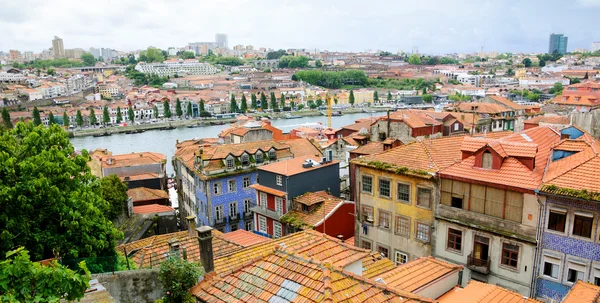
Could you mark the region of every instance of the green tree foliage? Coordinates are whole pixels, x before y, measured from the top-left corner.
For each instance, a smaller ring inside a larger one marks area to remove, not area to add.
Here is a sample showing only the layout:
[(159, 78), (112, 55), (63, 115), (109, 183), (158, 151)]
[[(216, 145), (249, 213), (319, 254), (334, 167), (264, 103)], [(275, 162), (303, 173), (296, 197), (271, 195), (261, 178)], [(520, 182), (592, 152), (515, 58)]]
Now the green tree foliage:
[(56, 124), (57, 124), (57, 123), (53, 114), (50, 110), (48, 116), (48, 123), (49, 125)]
[(84, 120), (80, 110), (78, 109), (76, 112), (76, 122), (77, 126), (82, 127), (84, 122)]
[(104, 125), (108, 124), (110, 121), (110, 117), (109, 113), (108, 108), (106, 105), (103, 110), (103, 116), (102, 121)]
[(414, 54), (410, 56), (408, 60), (408, 63), (414, 65), (420, 65), (421, 63), (421, 59), (419, 55), (415, 54)]
[(170, 118), (172, 117), (172, 113), (171, 111), (169, 102), (166, 99), (163, 104), (163, 114), (165, 118)]
[(307, 101), (307, 106), (311, 109), (316, 109), (317, 107), (316, 103), (314, 102), (316, 101), (310, 100)]
[(233, 113), (237, 113), (239, 110), (237, 102), (235, 98), (234, 94), (231, 94), (230, 101), (230, 112)]
[(212, 61), (211, 62), (215, 64), (225, 65), (230, 66), (237, 66), (244, 65), (245, 63), (245, 61), (237, 57), (214, 57), (216, 58)]
[(199, 108), (200, 112), (205, 112), (205, 106), (204, 101), (205, 100), (201, 99), (200, 100)]
[(135, 114), (133, 109), (132, 106), (129, 106), (128, 111), (128, 119), (130, 123), (133, 123), (135, 119)]
[(96, 60), (92, 54), (88, 52), (86, 52), (80, 56), (85, 66), (93, 66), (96, 64)]
[(553, 87), (549, 89), (549, 93), (552, 94), (558, 95), (561, 94), (564, 88), (561, 82), (556, 82), (553, 86)]
[(90, 278), (90, 274), (86, 267), (85, 262), (79, 264), (80, 273), (67, 268), (54, 261), (47, 265), (31, 261), (28, 251), (21, 247), (17, 249), (7, 252), (4, 260), (0, 262), (0, 302), (44, 302), (57, 303), (64, 299), (68, 301), (75, 301), (84, 297)]
[(109, 220), (113, 220), (117, 219), (120, 215), (126, 211), (128, 197), (127, 192), (128, 188), (126, 184), (120, 180), (118, 176), (114, 175), (110, 175), (100, 179), (100, 183), (102, 191), (102, 196), (107, 203), (103, 206), (107, 207), (105, 209), (101, 209), (105, 215)]
[(65, 112), (64, 110), (63, 115), (63, 121), (62, 125), (66, 127), (69, 127), (70, 122), (69, 117), (66, 110)]
[(120, 106), (117, 107), (116, 123), (119, 124), (123, 121), (123, 119)]
[(276, 98), (274, 92), (271, 92), (270, 95), (270, 108), (274, 110), (278, 108), (278, 106)]
[(3, 124), (5, 128), (10, 129), (14, 126), (13, 125), (11, 121), (10, 114), (5, 106), (2, 109), (2, 116)]
[(315, 102), (316, 107), (318, 108), (322, 106), (323, 105), (323, 101), (319, 96)]
[(200, 265), (186, 261), (177, 257), (171, 257), (161, 263), (158, 278), (165, 290), (166, 295), (163, 300), (163, 303), (182, 303), (195, 302), (189, 290), (192, 287), (197, 284), (204, 271)]
[(25, 68), (42, 69), (47, 69), (51, 67), (60, 68), (80, 67), (84, 66), (84, 62), (75, 61), (64, 58), (52, 60), (37, 60), (25, 63), (26, 64), (17, 64), (17, 67), (13, 63), (13, 67), (21, 69)]
[(55, 69), (51, 68), (48, 68), (46, 72), (48, 75), (52, 76), (56, 75), (56, 73)]
[(149, 47), (146, 51), (141, 51), (139, 57), (139, 61), (143, 61), (148, 63), (155, 62), (162, 62), (166, 59), (163, 53), (160, 49)]
[(183, 111), (181, 102), (179, 98), (177, 98), (176, 101), (176, 116), (180, 118), (183, 116)]
[(423, 101), (429, 103), (433, 101), (433, 96), (430, 94), (423, 94), (422, 97)]
[(375, 90), (373, 94), (373, 100), (376, 102), (380, 101), (379, 100), (378, 92)]
[(351, 105), (352, 106), (354, 105), (355, 101), (355, 97), (352, 89), (351, 91), (350, 89), (349, 102)]
[(315, 67), (320, 68), (324, 65), (322, 63), (321, 60), (316, 60), (315, 63)]
[(297, 57), (293, 56), (284, 56), (280, 58), (279, 67), (280, 68), (303, 68), (308, 67), (309, 58), (302, 56)]
[(115, 240), (123, 237), (104, 216), (101, 210), (106, 207), (98, 180), (91, 173), (87, 162), (90, 156), (84, 149), (81, 154), (76, 154), (67, 132), (57, 125), (52, 125), (48, 128), (40, 126), (35, 127), (30, 123), (19, 123), (10, 131), (3, 132), (0, 138), (0, 161), (3, 165), (0, 175), (0, 200), (2, 204), (0, 215), (0, 254), (4, 254), (18, 246), (24, 246), (37, 260), (53, 257), (76, 258), (92, 256), (114, 254)]
[(191, 51), (185, 51), (181, 53), (180, 58), (183, 59), (194, 59), (195, 57), (195, 53)]
[(537, 55), (538, 58), (541, 62), (542, 60), (546, 62), (550, 61), (554, 62), (560, 59), (563, 55), (557, 52), (556, 52), (549, 54), (550, 53), (545, 54), (541, 54)]
[(246, 113), (248, 109), (247, 100), (244, 93), (243, 95), (242, 93), (241, 104), (240, 109), (242, 113)]
[(258, 105), (257, 104), (257, 98), (255, 94), (253, 93), (252, 92), (251, 99), (251, 108), (253, 109), (257, 109)]
[(286, 51), (282, 49), (281, 49), (277, 51), (274, 51), (267, 53), (266, 59), (271, 60), (275, 59), (279, 59), (286, 54)]
[(35, 126), (41, 125), (42, 123), (39, 110), (38, 110), (37, 106), (34, 106), (33, 113), (32, 112), (33, 118), (33, 122)]
[(532, 62), (530, 58), (525, 58), (522, 62), (522, 64), (526, 67), (530, 67), (532, 66)]
[(134, 69), (134, 65), (128, 65), (125, 72), (125, 76), (133, 80), (133, 84), (137, 86), (149, 85), (155, 87), (161, 87), (165, 83), (169, 81), (169, 78), (165, 76), (161, 77), (157, 75), (153, 74), (146, 74), (139, 72)]
[(297, 110), (302, 110), (304, 108), (304, 104), (298, 104), (296, 107)]
[(95, 114), (95, 112), (93, 108), (90, 108), (89, 118), (88, 118), (90, 125), (96, 125), (98, 123), (97, 118)]
[(393, 97), (392, 96), (391, 91), (388, 91), (387, 97), (387, 101), (392, 101)]
[(529, 94), (528, 94), (527, 98), (531, 101), (535, 102), (539, 101), (540, 97), (540, 95), (535, 93), (531, 93)]
[(538, 63), (539, 67), (544, 67), (546, 65), (546, 61), (544, 60), (539, 60), (539, 65)]
[(343, 85), (354, 85), (363, 86), (367, 84), (368, 78), (363, 70), (348, 70), (340, 72), (333, 72), (318, 70), (303, 70), (295, 73), (296, 81), (301, 80), (313, 85), (336, 89), (341, 87)]
[(447, 98), (453, 101), (467, 101), (472, 100), (472, 97), (467, 95), (463, 95), (457, 92), (455, 93), (457, 94), (451, 95)]
[(153, 108), (153, 116), (156, 120), (157, 119), (159, 114), (158, 109), (156, 105), (154, 105)]
[(268, 105), (266, 97), (264, 93), (262, 91), (261, 94), (261, 98), (260, 96), (261, 104), (261, 108), (264, 110), (268, 109)]
[(281, 93), (280, 98), (280, 108), (286, 107), (285, 106), (285, 100), (286, 100), (284, 95), (285, 94)]
[(193, 116), (192, 103), (188, 101), (187, 103), (186, 110), (186, 114), (188, 117), (192, 117)]

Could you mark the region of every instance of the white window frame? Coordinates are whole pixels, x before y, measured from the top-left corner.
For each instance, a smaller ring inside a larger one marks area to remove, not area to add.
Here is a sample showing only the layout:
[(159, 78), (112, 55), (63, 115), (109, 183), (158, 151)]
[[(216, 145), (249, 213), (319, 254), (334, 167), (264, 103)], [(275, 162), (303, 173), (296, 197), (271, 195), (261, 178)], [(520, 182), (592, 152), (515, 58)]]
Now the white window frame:
[(278, 186), (282, 186), (283, 183), (282, 180), (283, 179), (281, 175), (276, 175), (276, 183)]
[(253, 230), (252, 221), (250, 220), (248, 221), (246, 221), (245, 224), (245, 228), (247, 231), (251, 231)]
[(244, 199), (244, 213), (250, 212), (250, 208), (252, 207), (252, 200), (251, 198), (248, 198)]
[[(431, 226), (428, 224), (421, 222), (417, 222), (419, 221), (415, 222), (415, 236), (416, 240), (426, 243), (430, 243), (431, 239)], [(428, 238), (424, 239), (419, 236), (421, 232), (420, 233), (419, 227), (421, 226), (426, 227), (427, 229), (427, 237)]]
[(259, 195), (259, 206), (263, 207), (263, 208), (267, 206), (268, 200), (267, 198), (267, 194), (263, 192), (260, 192)]
[[(231, 193), (236, 192), (237, 190), (237, 183), (235, 179), (229, 179), (228, 181), (227, 179), (228, 192)], [(232, 186), (233, 183), (233, 188)]]
[(459, 129), (459, 123), (455, 122), (457, 123), (454, 123), (454, 131), (458, 131)]
[(227, 169), (231, 169), (235, 168), (235, 160), (232, 158), (227, 158), (225, 162), (226, 162), (226, 167)]
[[(408, 262), (408, 254), (404, 253), (400, 251), (396, 250), (395, 252), (394, 261), (396, 265), (399, 265), (404, 264)], [(399, 260), (400, 258), (400, 262)]]
[(250, 186), (251, 182), (251, 177), (249, 176), (245, 177), (243, 177), (243, 189), (247, 189)]
[(587, 279), (586, 275), (588, 271), (588, 267), (587, 264), (573, 260), (571, 260), (567, 259), (564, 274), (564, 279), (563, 283), (568, 285), (572, 285), (576, 283), (576, 281), (574, 282), (568, 281), (569, 274), (569, 270), (572, 269), (583, 274), (580, 280), (583, 281), (587, 281)]
[[(540, 276), (544, 277), (546, 279), (554, 281), (560, 282), (562, 262), (561, 258), (559, 257), (558, 257), (545, 254), (542, 257), (542, 265), (540, 269)], [(545, 264), (545, 263), (549, 263), (557, 266), (558, 268), (556, 277), (550, 276), (544, 274)]]
[(274, 225), (273, 232), (273, 237), (275, 238), (279, 238), (283, 236), (282, 227), (281, 223), (276, 221), (273, 221), (273, 227)]
[(600, 280), (600, 264), (593, 264), (592, 266), (592, 270), (589, 279), (589, 283), (599, 286), (600, 283), (596, 284), (595, 281), (596, 278)]
[(283, 198), (279, 197), (275, 197), (275, 208), (276, 212), (281, 213), (283, 213)]
[(242, 165), (248, 165), (250, 164), (250, 160), (249, 155), (245, 154), (241, 156), (241, 161)]
[(222, 194), (222, 187), (220, 182), (216, 182), (214, 183), (213, 184), (213, 195), (217, 196)]
[(239, 213), (238, 210), (238, 205), (237, 201), (234, 201), (229, 203), (229, 216), (231, 217), (235, 216)]
[(218, 205), (216, 206), (215, 207), (215, 220), (220, 220), (224, 219), (224, 209), (223, 205)]
[(267, 222), (266, 217), (262, 216), (263, 215), (258, 215), (258, 231), (266, 234), (268, 233), (267, 229)]

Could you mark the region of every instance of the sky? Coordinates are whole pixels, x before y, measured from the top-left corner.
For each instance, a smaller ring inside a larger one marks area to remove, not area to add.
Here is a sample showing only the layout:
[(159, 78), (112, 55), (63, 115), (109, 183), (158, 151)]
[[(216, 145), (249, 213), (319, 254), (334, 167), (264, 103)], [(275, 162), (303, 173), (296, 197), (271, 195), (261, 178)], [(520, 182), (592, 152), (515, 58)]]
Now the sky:
[(592, 41), (600, 41), (600, 34), (596, 21), (600, 11), (600, 0), (420, 0), (416, 1), (396, 0), (294, 0), (212, 0), (106, 0), (98, 1), (76, 0), (0, 0), (0, 50), (6, 52), (10, 49), (39, 52), (50, 47), (54, 36), (63, 38), (65, 48), (107, 47), (123, 51), (138, 50), (153, 46), (165, 49), (169, 47), (183, 47), (189, 42), (214, 41), (215, 33), (228, 33), (229, 47), (239, 44), (277, 49), (300, 48), (336, 51), (355, 51), (378, 50), (411, 52), (415, 47), (420, 53), (435, 54), (479, 52), (482, 48), (484, 52), (547, 52), (549, 33), (561, 33), (568, 36), (568, 51), (580, 48), (590, 49)]

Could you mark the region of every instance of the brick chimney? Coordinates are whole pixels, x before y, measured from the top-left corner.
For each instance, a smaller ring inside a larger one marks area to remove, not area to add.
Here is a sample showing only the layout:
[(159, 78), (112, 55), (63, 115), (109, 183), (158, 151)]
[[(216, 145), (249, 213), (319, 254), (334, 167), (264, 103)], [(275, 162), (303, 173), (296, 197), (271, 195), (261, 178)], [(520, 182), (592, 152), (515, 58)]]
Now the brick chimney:
[(206, 273), (210, 273), (214, 271), (214, 265), (212, 243), (212, 228), (208, 226), (200, 226), (202, 227), (196, 228), (198, 241), (199, 242), (200, 252), (201, 261)]
[(196, 217), (195, 215), (191, 215), (185, 218), (188, 226), (188, 233), (189, 237), (194, 237), (196, 234)]

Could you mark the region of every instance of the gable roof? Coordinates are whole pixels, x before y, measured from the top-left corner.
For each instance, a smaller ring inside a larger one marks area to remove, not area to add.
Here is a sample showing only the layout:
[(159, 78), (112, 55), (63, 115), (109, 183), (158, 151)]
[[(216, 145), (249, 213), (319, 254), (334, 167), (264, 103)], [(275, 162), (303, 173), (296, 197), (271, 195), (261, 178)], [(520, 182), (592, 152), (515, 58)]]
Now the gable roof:
[(428, 286), (437, 280), (462, 270), (462, 266), (452, 264), (430, 257), (422, 257), (399, 266), (378, 276), (378, 278), (382, 278), (386, 285), (391, 286), (397, 289), (401, 289), (410, 292), (416, 292)]
[(495, 95), (490, 95), (489, 98), (499, 103), (504, 106), (514, 110), (518, 110), (523, 109), (523, 106), (520, 105), (508, 99), (501, 96)]
[(242, 229), (238, 229), (238, 230), (231, 232), (223, 234), (222, 237), (224, 239), (238, 244), (244, 247), (247, 247), (253, 245), (271, 241), (271, 239)]
[(150, 200), (165, 199), (169, 199), (168, 193), (164, 190), (147, 188), (145, 187), (140, 187), (127, 190), (127, 195), (132, 198), (133, 202), (146, 201)]
[[(431, 117), (414, 112), (410, 110), (399, 110), (389, 114), (390, 120), (403, 122), (407, 125), (412, 128), (429, 127), (433, 126), (442, 125), (442, 123), (438, 121)], [(377, 120), (385, 121), (387, 120), (387, 116), (382, 116)]]
[(522, 295), (516, 292), (508, 290), (498, 286), (484, 283), (473, 280), (472, 279), (465, 288), (456, 287), (437, 299), (441, 303), (462, 303), (466, 302), (473, 303), (496, 303), (500, 302), (505, 303), (540, 303), (542, 302), (529, 298), (525, 299)]
[(298, 202), (307, 205), (311, 205), (319, 203), (323, 203), (319, 207), (311, 212), (305, 212), (294, 209), (290, 211), (281, 217), (280, 221), (286, 223), (292, 220), (291, 224), (299, 228), (303, 229), (315, 227), (321, 225), (329, 217), (334, 214), (337, 209), (344, 204), (354, 204), (354, 202), (344, 200), (328, 194), (324, 191), (319, 191), (321, 192), (307, 193), (294, 199)]
[[(146, 165), (158, 163), (166, 163), (166, 156), (162, 154), (153, 152), (142, 152), (140, 153), (136, 153), (113, 155), (109, 155), (101, 157), (101, 162), (102, 168), (131, 166)], [(111, 160), (111, 164), (107, 163)]]
[(134, 206), (132, 211), (136, 214), (147, 214), (156, 213), (171, 212), (175, 213), (175, 209), (169, 206), (162, 205), (158, 204), (149, 204), (151, 205)]

